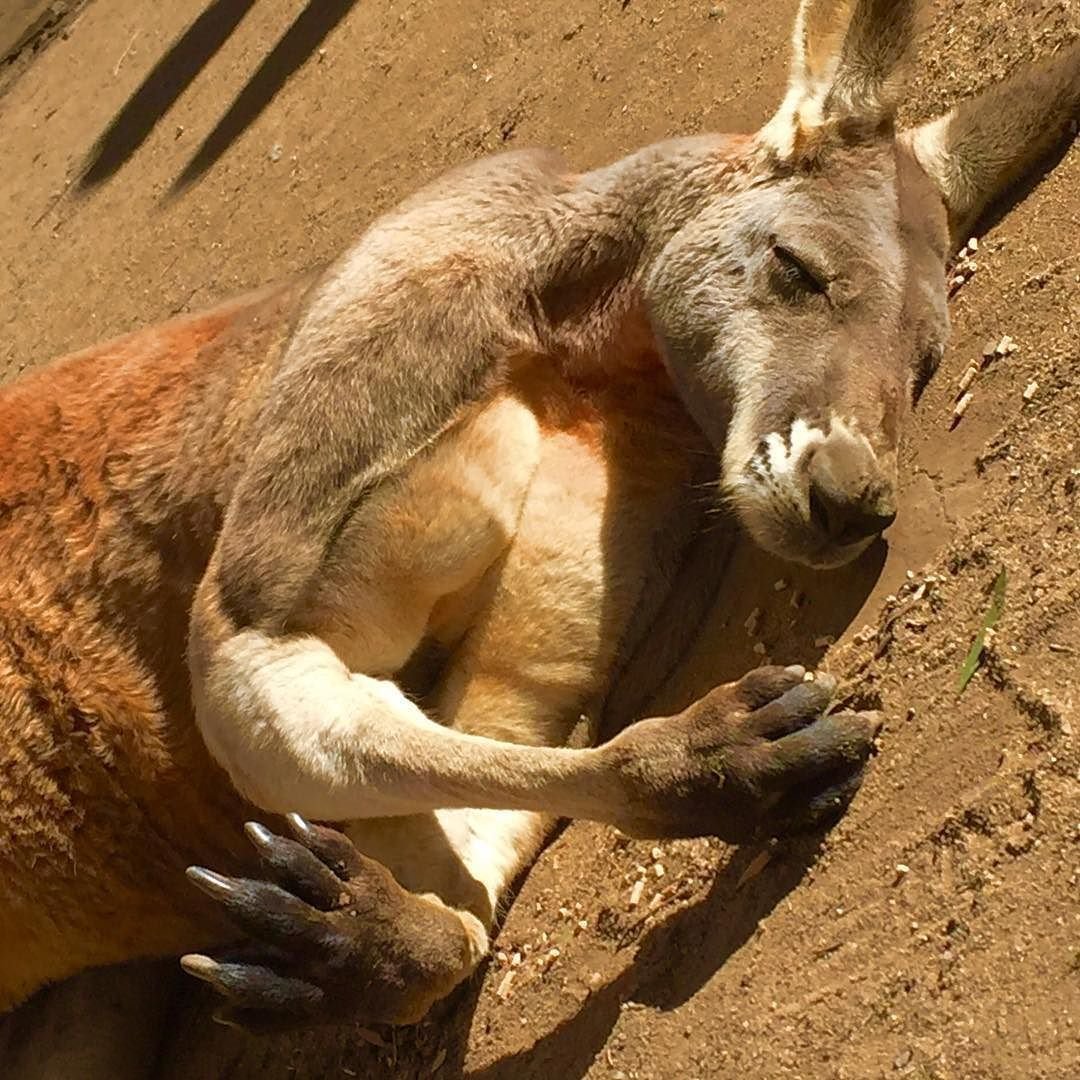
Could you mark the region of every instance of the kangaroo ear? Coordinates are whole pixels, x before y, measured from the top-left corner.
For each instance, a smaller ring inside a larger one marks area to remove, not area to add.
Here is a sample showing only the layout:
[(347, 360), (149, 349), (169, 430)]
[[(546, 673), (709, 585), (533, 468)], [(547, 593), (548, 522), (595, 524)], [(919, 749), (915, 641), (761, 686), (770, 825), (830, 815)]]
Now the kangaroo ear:
[(891, 130), (904, 64), (916, 35), (919, 0), (802, 0), (795, 22), (788, 92), (779, 110), (761, 132), (761, 138), (785, 163), (812, 154), (821, 144), (838, 136), (850, 141)]
[(982, 94), (964, 102), (945, 115), (922, 126), (903, 133), (924, 170), (937, 185), (946, 207), (953, 244), (958, 245), (971, 235), (981, 216), (1017, 183), (1033, 172), (1068, 136), (1075, 134), (1080, 116), (1080, 40), (1047, 61), (1025, 69)]

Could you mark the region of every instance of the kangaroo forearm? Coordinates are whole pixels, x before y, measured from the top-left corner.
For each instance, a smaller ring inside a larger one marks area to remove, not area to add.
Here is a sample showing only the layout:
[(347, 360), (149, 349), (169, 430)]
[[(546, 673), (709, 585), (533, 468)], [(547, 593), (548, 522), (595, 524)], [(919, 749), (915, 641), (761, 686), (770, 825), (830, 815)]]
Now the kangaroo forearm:
[(509, 158), (502, 166), (476, 166), (474, 179), (441, 184), (377, 222), (316, 284), (252, 431), (252, 446), (221, 531), (213, 574), (220, 579), (223, 604), (237, 626), (280, 627), (297, 610), (317, 576), (330, 538), (379, 486), (396, 475), (499, 383), (508, 358), (541, 352), (536, 311), (527, 298), (544, 290), (556, 243), (541, 226), (549, 203), (566, 184), (546, 156), (524, 154)]
[(431, 721), (394, 683), (350, 672), (328, 646), (317, 637), (274, 639), (255, 631), (245, 631), (218, 647), (196, 689), (197, 713), (206, 744), (244, 794), (268, 811), (295, 811), (321, 820), (349, 820), (416, 813), (453, 807), (532, 810), (597, 820), (614, 820), (619, 802), (618, 781), (603, 751), (524, 746), (462, 733)]
[(615, 779), (601, 750), (526, 746), (460, 733), (424, 718), (400, 729), (392, 747), (379, 746), (368, 758), (364, 770), (365, 780), (354, 818), (398, 815), (452, 808), (476, 808), (536, 811), (565, 817), (612, 821), (617, 800)]

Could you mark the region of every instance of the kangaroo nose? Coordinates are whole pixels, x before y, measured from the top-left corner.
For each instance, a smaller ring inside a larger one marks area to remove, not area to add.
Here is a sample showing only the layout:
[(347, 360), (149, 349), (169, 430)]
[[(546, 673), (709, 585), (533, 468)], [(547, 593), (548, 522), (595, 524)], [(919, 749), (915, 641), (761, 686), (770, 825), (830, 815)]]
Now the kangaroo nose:
[(891, 525), (897, 516), (892, 482), (884, 476), (869, 446), (849, 439), (834, 442), (830, 439), (816, 449), (809, 461), (809, 511), (812, 523), (832, 544), (846, 546), (879, 534)]

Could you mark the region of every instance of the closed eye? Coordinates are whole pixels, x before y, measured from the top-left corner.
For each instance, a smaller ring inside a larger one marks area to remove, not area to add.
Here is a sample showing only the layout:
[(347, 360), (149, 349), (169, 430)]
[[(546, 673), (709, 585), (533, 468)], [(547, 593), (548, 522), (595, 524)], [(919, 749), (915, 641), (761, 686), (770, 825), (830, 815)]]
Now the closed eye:
[(780, 292), (792, 298), (800, 295), (815, 294), (827, 295), (829, 282), (817, 271), (793, 251), (779, 243), (773, 242), (771, 249), (773, 257), (773, 278)]

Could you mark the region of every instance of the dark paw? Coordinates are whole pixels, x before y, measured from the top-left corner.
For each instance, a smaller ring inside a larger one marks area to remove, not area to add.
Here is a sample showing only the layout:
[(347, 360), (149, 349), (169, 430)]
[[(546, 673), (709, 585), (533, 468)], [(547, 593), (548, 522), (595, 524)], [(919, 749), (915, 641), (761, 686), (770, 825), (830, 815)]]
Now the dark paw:
[(188, 878), (220, 906), (247, 940), (239, 947), (215, 958), (194, 953), (181, 958), (184, 971), (210, 984), (227, 1002), (214, 1018), (258, 1033), (358, 1018), (369, 1022), (412, 1023), (472, 970), (475, 958), (460, 918), (450, 910), (403, 890), (383, 865), (360, 854), (344, 834), (290, 815), (287, 821), (293, 837), (278, 836), (259, 824), (249, 823), (245, 830), (258, 852), (268, 879), (230, 878), (197, 866), (188, 869)]
[(721, 687), (676, 716), (632, 726), (613, 742), (623, 757), (621, 768), (637, 786), (630, 831), (660, 835), (715, 835), (738, 844), (764, 837), (825, 828), (843, 813), (859, 786), (881, 722), (878, 714), (853, 712), (827, 713), (837, 684), (825, 674), (807, 682), (803, 669), (768, 667), (755, 670), (737, 682)]

